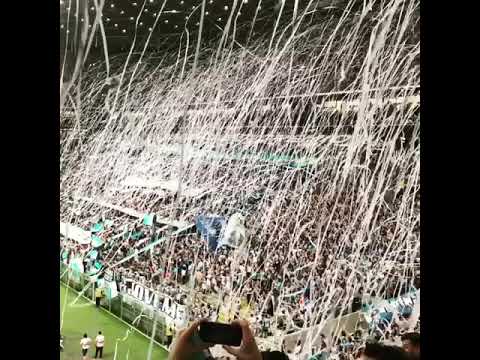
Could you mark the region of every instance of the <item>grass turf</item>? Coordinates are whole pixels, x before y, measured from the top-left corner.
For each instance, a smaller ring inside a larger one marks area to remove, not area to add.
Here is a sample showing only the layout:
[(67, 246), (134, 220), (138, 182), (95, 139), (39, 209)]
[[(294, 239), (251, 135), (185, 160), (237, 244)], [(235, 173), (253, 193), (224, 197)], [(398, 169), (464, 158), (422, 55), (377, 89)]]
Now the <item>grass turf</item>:
[[(85, 331), (92, 340), (92, 345), (89, 350), (88, 357), (93, 358), (95, 354), (95, 347), (93, 343), (98, 331), (102, 331), (105, 337), (105, 343), (103, 359), (114, 359), (115, 347), (116, 339), (121, 339), (125, 337), (127, 330), (129, 326), (102, 310), (97, 309), (95, 305), (81, 297), (73, 307), (68, 305), (79, 295), (74, 290), (70, 289), (61, 284), (60, 289), (60, 299), (61, 303), (60, 312), (61, 317), (65, 299), (67, 300), (61, 333), (64, 337), (64, 351), (60, 353), (60, 360), (77, 360), (82, 359), (81, 352), (80, 341)], [(147, 356), (150, 340), (137, 332), (132, 330), (126, 340), (118, 343), (116, 360), (142, 360), (147, 359)], [(167, 358), (168, 354), (164, 349), (154, 344), (152, 355), (152, 360), (163, 360)]]

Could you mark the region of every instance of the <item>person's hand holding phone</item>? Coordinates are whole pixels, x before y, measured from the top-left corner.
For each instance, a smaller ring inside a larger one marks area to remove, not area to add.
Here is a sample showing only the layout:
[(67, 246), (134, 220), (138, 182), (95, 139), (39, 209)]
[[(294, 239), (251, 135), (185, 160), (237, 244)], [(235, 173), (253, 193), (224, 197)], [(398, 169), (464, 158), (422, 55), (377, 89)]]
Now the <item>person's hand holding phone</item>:
[(232, 322), (232, 325), (240, 326), (242, 330), (242, 339), (240, 347), (237, 348), (224, 345), (223, 347), (226, 351), (240, 360), (262, 360), (262, 356), (255, 341), (253, 334), (251, 330), (247, 321), (243, 320), (236, 320)]
[(168, 359), (171, 360), (191, 360), (194, 356), (195, 353), (199, 353), (208, 348), (214, 345), (213, 344), (203, 343), (198, 337), (196, 333), (198, 328), (200, 324), (203, 320), (193, 322), (188, 328), (179, 331), (179, 332), (170, 351)]

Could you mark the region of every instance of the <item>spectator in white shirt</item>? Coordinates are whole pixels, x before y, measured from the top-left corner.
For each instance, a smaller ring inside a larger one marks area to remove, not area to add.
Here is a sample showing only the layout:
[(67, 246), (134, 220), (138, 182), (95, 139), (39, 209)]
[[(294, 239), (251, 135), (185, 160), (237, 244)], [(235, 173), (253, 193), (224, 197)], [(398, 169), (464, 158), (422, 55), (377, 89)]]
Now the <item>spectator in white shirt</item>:
[(92, 340), (90, 339), (86, 333), (85, 333), (83, 337), (80, 342), (80, 343), (82, 350), (82, 355), (84, 360), (85, 360)]
[(103, 351), (105, 339), (104, 336), (100, 330), (97, 335), (95, 341), (96, 347), (95, 358), (97, 358), (98, 354), (100, 359), (101, 359), (103, 355)]

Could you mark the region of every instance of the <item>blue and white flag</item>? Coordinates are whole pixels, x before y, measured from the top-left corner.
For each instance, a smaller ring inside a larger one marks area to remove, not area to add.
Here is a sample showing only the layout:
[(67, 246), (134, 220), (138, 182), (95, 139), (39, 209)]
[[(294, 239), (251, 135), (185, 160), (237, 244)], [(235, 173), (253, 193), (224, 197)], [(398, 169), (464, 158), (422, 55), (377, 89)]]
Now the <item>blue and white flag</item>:
[(217, 216), (204, 216), (202, 215), (197, 217), (195, 222), (196, 224), (197, 231), (207, 243), (209, 251), (215, 251), (219, 245), (219, 241), (223, 236), (223, 232), (226, 222), (225, 218)]

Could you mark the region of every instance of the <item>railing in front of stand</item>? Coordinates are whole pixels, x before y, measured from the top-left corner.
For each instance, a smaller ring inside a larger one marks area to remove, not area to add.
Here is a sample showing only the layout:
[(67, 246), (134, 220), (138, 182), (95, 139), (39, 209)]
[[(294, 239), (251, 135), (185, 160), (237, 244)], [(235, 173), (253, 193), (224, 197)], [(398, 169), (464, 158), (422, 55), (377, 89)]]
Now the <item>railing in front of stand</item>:
[[(100, 306), (118, 318), (132, 326), (148, 338), (150, 338), (152, 334), (154, 320), (154, 316), (157, 316), (157, 324), (155, 332), (154, 340), (166, 349), (167, 344), (166, 325), (165, 315), (160, 312), (153, 311), (146, 308), (140, 304), (125, 301), (120, 293), (115, 298), (111, 299), (104, 297), (101, 302)], [(60, 273), (61, 275), (60, 282), (70, 287), (91, 301), (95, 303), (95, 295), (94, 286), (88, 275), (80, 273), (74, 274), (67, 270), (67, 266), (60, 261)]]

